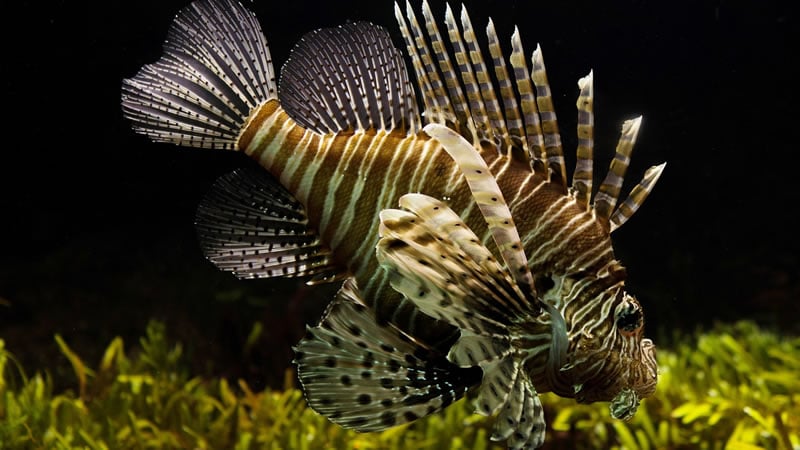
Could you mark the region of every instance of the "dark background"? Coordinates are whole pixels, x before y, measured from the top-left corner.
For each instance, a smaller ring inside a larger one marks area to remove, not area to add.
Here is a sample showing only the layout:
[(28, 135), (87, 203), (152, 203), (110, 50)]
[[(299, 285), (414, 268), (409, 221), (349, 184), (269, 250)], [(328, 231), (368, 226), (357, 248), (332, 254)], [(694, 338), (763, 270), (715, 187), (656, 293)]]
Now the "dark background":
[[(154, 143), (134, 134), (120, 115), (120, 81), (159, 57), (171, 18), (187, 1), (63, 2), (17, 3), (4, 13), (1, 91), (3, 112), (0, 148), (0, 335), (31, 371), (67, 365), (56, 349), (52, 335), (59, 332), (93, 366), (110, 338), (121, 334), (131, 348), (150, 317), (166, 321), (170, 335), (184, 341), (195, 370), (249, 378), (257, 385), (278, 384), (305, 323), (315, 321), (334, 289), (310, 290), (292, 282), (239, 282), (203, 260), (192, 227), (195, 206), (216, 177), (251, 162), (241, 154), (189, 149)], [(645, 305), (649, 334), (666, 343), (673, 330), (690, 330), (713, 322), (749, 318), (796, 333), (800, 290), (798, 263), (797, 114), (796, 48), (789, 45), (789, 35), (798, 23), (787, 2), (661, 1), (590, 2), (534, 1), (466, 2), (477, 31), (492, 17), (505, 50), (516, 22), (529, 54), (541, 42), (569, 163), (574, 161), (576, 80), (594, 68), (598, 172), (605, 173), (622, 121), (643, 113), (644, 124), (629, 173), (629, 188), (653, 164), (668, 161), (664, 175), (644, 207), (614, 235), (616, 253), (629, 270), (629, 288)], [(303, 33), (350, 20), (369, 20), (387, 27), (401, 46), (391, 1), (254, 2), (278, 69)], [(255, 321), (266, 330), (251, 348), (243, 344)], [(444, 3), (432, 0), (433, 12), (443, 18)]]

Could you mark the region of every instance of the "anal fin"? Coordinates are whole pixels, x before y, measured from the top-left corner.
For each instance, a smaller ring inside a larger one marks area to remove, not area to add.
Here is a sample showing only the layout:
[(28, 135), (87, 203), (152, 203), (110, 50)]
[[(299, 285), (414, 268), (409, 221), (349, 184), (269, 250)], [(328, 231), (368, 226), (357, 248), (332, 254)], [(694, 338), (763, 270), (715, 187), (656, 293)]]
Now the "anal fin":
[(308, 222), (303, 206), (275, 180), (263, 170), (238, 169), (219, 178), (199, 206), (196, 215), (196, 228), (205, 256), (220, 269), (245, 279), (273, 277), (313, 277), (309, 283), (336, 280), (345, 271), (333, 263), (328, 250), (321, 242), (316, 232), (308, 228)]

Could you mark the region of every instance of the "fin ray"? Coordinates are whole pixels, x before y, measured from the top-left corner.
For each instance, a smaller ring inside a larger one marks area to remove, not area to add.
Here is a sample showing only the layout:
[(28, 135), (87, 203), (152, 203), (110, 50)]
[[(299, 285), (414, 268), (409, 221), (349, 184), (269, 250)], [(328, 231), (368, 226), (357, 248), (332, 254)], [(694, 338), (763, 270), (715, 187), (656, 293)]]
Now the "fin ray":
[[(418, 75), (422, 75), (427, 81), (421, 93), (426, 100), (426, 108), (425, 113), (430, 119), (439, 123), (456, 120), (442, 82), (437, 71), (423, 32), (415, 13), (407, 0), (406, 5), (406, 17), (409, 22), (411, 34), (407, 37), (409, 49), (415, 51), (417, 56), (414, 60), (415, 67)], [(413, 48), (410, 46), (413, 40)]]
[(480, 139), (487, 142), (492, 142), (490, 136), (488, 116), (473, 69), (468, 52), (467, 53), (462, 35), (449, 4), (447, 4), (445, 14), (445, 23), (450, 43), (453, 48), (454, 55), (461, 81), (465, 91), (467, 104), (472, 116), (472, 123), (475, 128), (473, 132), (473, 141), (477, 144)]
[(463, 173), (506, 265), (515, 280), (523, 288), (525, 296), (529, 294), (535, 296), (532, 276), (528, 267), (527, 258), (511, 213), (494, 176), (477, 150), (459, 135), (453, 131), (441, 125), (429, 124), (423, 129), (426, 133), (438, 140), (458, 165)]
[(462, 3), (461, 14), (461, 20), (463, 36), (466, 44), (476, 81), (486, 118), (487, 138), (499, 152), (503, 147), (503, 143), (508, 142), (508, 133), (498, 100), (479, 44), (466, 9)]
[(410, 422), (445, 408), (465, 394), (468, 388), (480, 382), (481, 370), (476, 368), (462, 369), (451, 364), (440, 354), (389, 324), (379, 325), (370, 309), (364, 306), (354, 279), (348, 278), (332, 303), (318, 326), (311, 328), (295, 349), (295, 361), (306, 398), (312, 408), (341, 426), (362, 431), (375, 431)]
[(560, 184), (566, 189), (566, 172), (561, 139), (549, 84), (543, 59), (541, 47), (537, 45), (532, 56), (532, 79), (536, 88), (536, 99), (543, 133), (544, 145), (551, 181)]
[[(543, 444), (545, 424), (540, 400), (528, 376), (523, 370), (528, 354), (518, 349), (510, 338), (509, 329), (519, 326), (518, 317), (531, 317), (532, 310), (515, 309), (524, 305), (522, 294), (507, 272), (501, 270), (487, 249), (470, 248), (479, 245), (477, 238), (458, 218), (456, 214), (440, 201), (421, 194), (409, 194), (401, 198), (401, 205), (411, 211), (383, 210), (381, 214), (381, 234), (377, 254), (382, 266), (390, 271), (391, 285), (426, 313), (450, 322), (461, 329), (461, 335), (448, 351), (447, 359), (459, 368), (480, 367), (483, 373), (475, 402), (477, 412), (484, 415), (497, 414), (492, 440), (508, 439), (509, 448), (538, 448)], [(448, 248), (461, 246), (471, 249), (461, 254)], [(502, 285), (501, 279), (510, 284), (512, 291)], [(497, 280), (492, 288), (486, 289), (493, 279)], [(511, 293), (507, 298), (500, 294), (504, 291)], [(428, 289), (432, 285), (440, 290)], [(517, 301), (507, 302), (509, 297)]]
[(458, 78), (452, 64), (451, 59), (447, 50), (445, 44), (427, 0), (424, 0), (422, 4), (422, 10), (428, 35), (430, 38), (434, 53), (450, 98), (455, 117), (455, 123), (452, 125), (461, 133), (471, 133), (475, 128), (465, 97)]
[(516, 379), (525, 375), (520, 375), (520, 366), (513, 356), (510, 355), (500, 360), (481, 365), (484, 373), (475, 403), (477, 412), (483, 415), (487, 416), (495, 414), (498, 410), (506, 404), (512, 391), (513, 385)]
[(448, 353), (448, 360), (461, 367), (469, 367), (481, 365), (485, 365), (504, 358), (508, 355), (511, 349), (507, 341), (486, 336), (474, 334), (468, 330), (461, 330), (461, 335), (455, 344), (451, 348)]
[(614, 157), (611, 162), (609, 169), (594, 199), (594, 207), (597, 217), (601, 220), (607, 222), (613, 212), (620, 194), (623, 185), (625, 173), (630, 163), (630, 157), (640, 129), (642, 117), (640, 116), (634, 119), (628, 120), (623, 123), (621, 133)]
[(609, 219), (610, 227), (611, 232), (622, 226), (639, 208), (644, 202), (650, 193), (660, 177), (667, 163), (663, 163), (657, 166), (654, 166), (648, 169), (639, 184), (637, 184), (626, 199), (615, 211)]
[(532, 302), (514, 282), (513, 278), (481, 243), (475, 235), (452, 210), (440, 201), (422, 194), (408, 194), (401, 198), (401, 204), (410, 211), (388, 209), (381, 212), (381, 237), (376, 252), (380, 264), (390, 272), (391, 285), (427, 314), (444, 320), (461, 329), (482, 335), (503, 334), (506, 327), (512, 324), (517, 317), (526, 317), (537, 314), (538, 302)]
[(267, 42), (253, 13), (236, 2), (228, 0), (199, 0), (182, 9), (173, 21), (163, 48), (164, 54), (157, 62), (143, 66), (134, 77), (122, 81), (122, 103), (123, 115), (130, 120), (135, 131), (159, 142), (168, 142), (192, 147), (234, 149), (239, 132), (253, 108), (276, 95), (275, 78)]
[(497, 441), (496, 436), (508, 435), (507, 443), (510, 450), (533, 448), (539, 448), (544, 444), (546, 427), (543, 408), (541, 400), (529, 378), (521, 375), (518, 379), (519, 386), (514, 392), (516, 396), (510, 398), (521, 401), (522, 405), (520, 417), (513, 428), (504, 430), (500, 427), (508, 423), (508, 419), (503, 423), (503, 413), (498, 417), (492, 439)]
[(316, 281), (337, 279), (344, 271), (335, 264), (315, 232), (307, 228), (307, 219), (302, 205), (274, 180), (261, 170), (256, 171), (238, 169), (218, 179), (199, 206), (196, 215), (196, 226), (201, 245), (206, 257), (220, 269), (232, 273), (239, 278), (287, 277), (314, 276)]
[(578, 115), (577, 135), (578, 139), (577, 158), (572, 180), (572, 191), (579, 205), (588, 210), (592, 194), (593, 176), (594, 121), (593, 106), (593, 72), (590, 71), (588, 75), (578, 81), (580, 92), (577, 103)]
[(503, 112), (506, 124), (504, 128), (506, 134), (503, 136), (505, 141), (505, 146), (509, 151), (516, 149), (523, 151), (527, 151), (527, 143), (525, 139), (524, 127), (519, 110), (516, 95), (504, 60), (503, 53), (494, 26), (493, 22), (490, 18), (486, 31), (488, 40), (489, 51), (493, 64), (500, 92), (500, 97), (503, 103)]
[[(483, 251), (478, 260), (468, 256), (459, 245), (431, 227), (415, 213), (397, 210), (383, 210), (381, 214), (381, 237), (377, 249), (377, 257), (382, 267), (389, 271), (391, 286), (406, 297), (425, 314), (477, 334), (502, 335), (505, 329), (524, 309), (521, 293), (513, 290), (510, 277), (503, 271), (488, 251)], [(479, 242), (472, 233), (466, 242)], [(458, 220), (460, 227), (467, 228)]]
[(338, 27), (318, 29), (303, 36), (293, 49), (289, 59), (282, 69), (279, 90), (279, 98), (282, 106), (293, 119), (303, 126), (322, 134), (351, 130), (381, 129), (385, 130), (400, 129), (413, 132), (419, 122), (415, 104), (409, 104), (409, 100), (414, 98), (402, 58), (392, 43), (388, 32), (382, 27), (365, 22), (346, 24)]
[(547, 174), (546, 154), (544, 147), (544, 140), (534, 91), (531, 83), (532, 79), (528, 68), (518, 29), (516, 27), (512, 37), (512, 52), (510, 60), (514, 73), (517, 89), (520, 95), (520, 103), (524, 122), (526, 138), (523, 142), (523, 148), (528, 151), (531, 166), (535, 173)]

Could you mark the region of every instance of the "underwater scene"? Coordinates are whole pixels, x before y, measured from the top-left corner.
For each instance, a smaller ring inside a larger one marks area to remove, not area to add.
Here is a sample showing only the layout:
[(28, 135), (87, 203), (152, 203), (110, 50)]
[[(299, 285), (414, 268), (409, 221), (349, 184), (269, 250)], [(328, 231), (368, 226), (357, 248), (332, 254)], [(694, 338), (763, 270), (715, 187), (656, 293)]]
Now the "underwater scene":
[(13, 4), (7, 14), (26, 32), (7, 38), (7, 61), (0, 69), (6, 113), (0, 172), (0, 449), (650, 449), (800, 450), (800, 242), (792, 132), (798, 97), (788, 65), (798, 49), (789, 36), (798, 18), (787, 2), (710, 2), (368, 1), (171, 0), (167, 2)]

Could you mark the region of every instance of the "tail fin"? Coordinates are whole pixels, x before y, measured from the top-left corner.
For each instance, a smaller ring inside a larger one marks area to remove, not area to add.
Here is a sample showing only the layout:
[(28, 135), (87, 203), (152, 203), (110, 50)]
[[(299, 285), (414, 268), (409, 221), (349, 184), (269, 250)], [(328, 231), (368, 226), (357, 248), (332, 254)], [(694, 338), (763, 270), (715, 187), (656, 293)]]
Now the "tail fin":
[(157, 62), (146, 65), (133, 77), (122, 81), (122, 103), (123, 115), (132, 121), (134, 130), (158, 142), (168, 142), (191, 147), (234, 149), (237, 138), (252, 109), (270, 98), (276, 98), (275, 74), (266, 40), (254, 14), (233, 0), (198, 0), (181, 10), (174, 19), (163, 47), (165, 52)]

